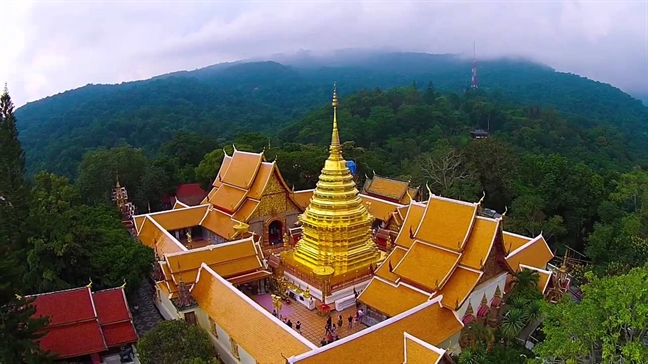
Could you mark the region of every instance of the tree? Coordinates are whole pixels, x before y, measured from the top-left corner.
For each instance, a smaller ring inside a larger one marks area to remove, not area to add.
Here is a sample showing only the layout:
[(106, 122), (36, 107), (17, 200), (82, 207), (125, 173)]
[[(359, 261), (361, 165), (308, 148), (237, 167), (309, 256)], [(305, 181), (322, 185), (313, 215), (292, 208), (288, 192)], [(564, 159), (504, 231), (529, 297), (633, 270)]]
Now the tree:
[(138, 353), (143, 364), (154, 364), (197, 363), (197, 359), (205, 363), (213, 363), (215, 354), (214, 349), (207, 335), (207, 333), (197, 326), (189, 324), (182, 320), (162, 321), (157, 327), (143, 336), (137, 345)]
[(40, 363), (49, 361), (49, 357), (41, 350), (35, 341), (46, 333), (42, 329), (49, 323), (47, 318), (32, 319), (35, 310), (30, 301), (17, 295), (24, 294), (22, 287), (22, 276), (25, 270), (26, 238), (24, 231), (25, 217), (29, 215), (28, 190), (24, 178), (24, 155), (18, 137), (11, 99), (6, 88), (0, 98), (0, 172), (0, 232), (0, 363)]
[(418, 161), (422, 176), (425, 180), (429, 180), (432, 191), (441, 196), (460, 199), (474, 199), (480, 187), (473, 177), (471, 173), (466, 167), (461, 154), (451, 147), (447, 140), (443, 140), (438, 142), (430, 153), (425, 153), (420, 156)]
[(635, 268), (625, 275), (599, 278), (591, 273), (585, 273), (589, 283), (582, 287), (583, 297), (581, 303), (575, 303), (567, 297), (557, 305), (546, 304), (543, 308), (545, 319), (543, 323), (543, 331), (546, 335), (546, 340), (533, 349), (543, 359), (556, 358), (562, 362), (585, 363), (648, 363), (648, 347), (644, 344), (648, 337), (648, 265), (640, 268)]
[(563, 224), (563, 218), (559, 215), (547, 217), (543, 211), (545, 204), (543, 197), (533, 194), (524, 194), (516, 198), (511, 205), (511, 217), (505, 220), (506, 229), (523, 235), (536, 236), (542, 232), (545, 239), (549, 240), (555, 237), (559, 237), (567, 232)]
[(195, 170), (196, 179), (204, 190), (208, 190), (216, 177), (224, 156), (223, 149), (216, 149), (206, 154)]

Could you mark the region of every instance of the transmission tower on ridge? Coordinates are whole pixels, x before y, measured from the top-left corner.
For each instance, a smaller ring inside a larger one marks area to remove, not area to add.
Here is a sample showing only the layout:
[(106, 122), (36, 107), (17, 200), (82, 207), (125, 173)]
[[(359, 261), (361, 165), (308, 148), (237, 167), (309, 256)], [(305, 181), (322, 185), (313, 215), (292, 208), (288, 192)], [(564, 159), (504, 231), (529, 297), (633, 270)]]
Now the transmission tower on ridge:
[(473, 58), (472, 73), (471, 88), (473, 89), (477, 89), (478, 87), (477, 65), (476, 58), (476, 53), (475, 48), (476, 50), (475, 41), (473, 44)]

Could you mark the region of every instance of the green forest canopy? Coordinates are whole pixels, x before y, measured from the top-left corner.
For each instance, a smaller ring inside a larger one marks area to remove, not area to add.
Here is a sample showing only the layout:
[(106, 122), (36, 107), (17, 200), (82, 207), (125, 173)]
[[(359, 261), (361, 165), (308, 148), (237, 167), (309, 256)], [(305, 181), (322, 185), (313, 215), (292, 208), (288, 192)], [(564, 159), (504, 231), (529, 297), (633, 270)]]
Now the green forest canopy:
[[(224, 64), (188, 72), (179, 72), (147, 80), (113, 85), (90, 85), (30, 103), (16, 111), (21, 139), (27, 155), (27, 168), (30, 175), (44, 169), (73, 179), (76, 175), (78, 165), (84, 153), (100, 147), (109, 148), (128, 145), (141, 149), (149, 156), (153, 156), (165, 142), (170, 140), (175, 132), (183, 130), (218, 138), (230, 138), (241, 132), (257, 131), (269, 133), (298, 121), (314, 107), (328, 103), (333, 81), (338, 81), (342, 96), (361, 90), (385, 89), (417, 83), (423, 89), (431, 80), (439, 91), (461, 93), (469, 82), (470, 62), (451, 55), (437, 55), (410, 53), (381, 53), (358, 58), (336, 59), (334, 67), (326, 63), (307, 65), (286, 66), (273, 62)], [(489, 90), (498, 106), (523, 105), (544, 108), (550, 106), (567, 115), (572, 122), (587, 128), (615, 126), (637, 145), (648, 140), (645, 122), (648, 118), (648, 109), (628, 95), (609, 85), (593, 81), (571, 74), (556, 72), (548, 67), (521, 60), (503, 59), (479, 62), (480, 82), (483, 89)], [(474, 120), (476, 125), (486, 126), (485, 120)]]

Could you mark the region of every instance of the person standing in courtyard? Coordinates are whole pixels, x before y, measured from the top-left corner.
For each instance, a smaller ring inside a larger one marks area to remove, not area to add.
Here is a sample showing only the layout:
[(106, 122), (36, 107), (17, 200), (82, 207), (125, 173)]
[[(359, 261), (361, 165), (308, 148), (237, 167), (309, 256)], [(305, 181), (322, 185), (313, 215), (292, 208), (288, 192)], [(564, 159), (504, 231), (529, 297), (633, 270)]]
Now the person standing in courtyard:
[(348, 328), (351, 329), (352, 329), (353, 325), (353, 317), (351, 314), (348, 318)]
[(341, 315), (339, 315), (337, 324), (338, 328), (340, 328), (341, 330), (343, 323), (343, 316)]

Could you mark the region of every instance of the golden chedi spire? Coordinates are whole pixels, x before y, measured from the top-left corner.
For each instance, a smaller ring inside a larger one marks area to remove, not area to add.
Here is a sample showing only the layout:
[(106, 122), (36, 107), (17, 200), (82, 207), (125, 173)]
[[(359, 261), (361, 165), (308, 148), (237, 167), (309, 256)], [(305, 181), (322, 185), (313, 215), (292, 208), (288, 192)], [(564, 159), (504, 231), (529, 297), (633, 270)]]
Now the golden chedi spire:
[(331, 144), (329, 148), (329, 156), (325, 163), (309, 205), (299, 219), (302, 225), (303, 233), (294, 251), (294, 260), (301, 265), (313, 270), (329, 267), (334, 269), (334, 276), (366, 268), (381, 259), (381, 254), (372, 240), (371, 227), (373, 219), (360, 199), (353, 177), (342, 155), (337, 122), (337, 94), (334, 90), (333, 99), (333, 124)]

